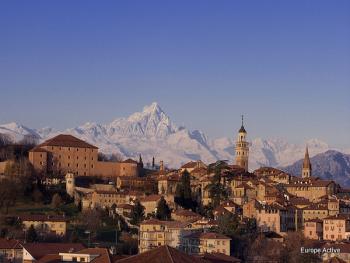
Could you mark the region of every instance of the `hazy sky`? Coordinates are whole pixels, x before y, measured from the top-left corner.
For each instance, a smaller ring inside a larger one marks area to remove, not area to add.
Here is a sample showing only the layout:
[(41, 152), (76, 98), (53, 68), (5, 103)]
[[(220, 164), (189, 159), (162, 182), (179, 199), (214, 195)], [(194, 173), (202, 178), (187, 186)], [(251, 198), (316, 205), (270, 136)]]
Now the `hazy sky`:
[(246, 114), (246, 127), (251, 137), (282, 137), (294, 142), (301, 142), (309, 138), (319, 138), (335, 146), (350, 147), (350, 1), (307, 1), (303, 0), (279, 1), (199, 1), (195, 0), (175, 1), (20, 1), (0, 1), (0, 123), (16, 121), (31, 127), (51, 126), (60, 129), (76, 126), (88, 121), (104, 123), (142, 109), (144, 105), (157, 101), (177, 125), (185, 124), (190, 129), (201, 129), (211, 137), (233, 136), (240, 127), (240, 114)]

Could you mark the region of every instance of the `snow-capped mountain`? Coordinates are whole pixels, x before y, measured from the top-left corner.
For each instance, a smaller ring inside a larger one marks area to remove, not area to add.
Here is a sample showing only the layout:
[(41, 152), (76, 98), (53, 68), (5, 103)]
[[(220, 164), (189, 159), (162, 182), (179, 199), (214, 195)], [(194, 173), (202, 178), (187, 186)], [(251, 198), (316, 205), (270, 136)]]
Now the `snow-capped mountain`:
[[(210, 139), (202, 132), (197, 130), (191, 131), (183, 127), (178, 127), (160, 107), (157, 103), (152, 103), (151, 105), (145, 106), (142, 112), (135, 113), (126, 118), (119, 118), (107, 124), (101, 124), (89, 122), (77, 127), (61, 131), (56, 131), (49, 127), (35, 130), (15, 123), (0, 125), (0, 133), (7, 134), (14, 140), (18, 141), (26, 135), (31, 135), (42, 141), (60, 133), (71, 134), (89, 142), (99, 147), (101, 151), (107, 154), (117, 153), (126, 158), (137, 158), (140, 153), (146, 162), (155, 156), (158, 161), (162, 159), (168, 167), (178, 167), (187, 161), (200, 159), (207, 163), (221, 159), (228, 160), (231, 164), (234, 159), (234, 142), (235, 138), (226, 138)], [(261, 166), (285, 166), (293, 163), (304, 156), (305, 145), (301, 145), (291, 144), (282, 139), (274, 139), (268, 140), (258, 138), (251, 140), (250, 159), (250, 169), (255, 169)], [(327, 151), (331, 148), (325, 143), (316, 139), (312, 139), (307, 142), (311, 156)]]

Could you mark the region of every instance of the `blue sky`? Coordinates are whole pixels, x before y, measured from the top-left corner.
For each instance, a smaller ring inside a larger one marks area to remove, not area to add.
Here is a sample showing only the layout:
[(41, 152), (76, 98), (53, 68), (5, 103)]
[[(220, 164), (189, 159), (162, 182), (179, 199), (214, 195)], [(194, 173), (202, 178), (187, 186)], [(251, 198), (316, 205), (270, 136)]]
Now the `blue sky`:
[(61, 129), (76, 126), (88, 121), (104, 123), (142, 109), (144, 105), (157, 101), (176, 123), (202, 130), (212, 137), (233, 136), (239, 127), (241, 114), (246, 114), (246, 126), (251, 137), (282, 137), (294, 142), (302, 142), (309, 138), (319, 138), (335, 146), (350, 147), (350, 1), (194, 1), (66, 1), (0, 1), (0, 123), (16, 121), (31, 127), (51, 126)]

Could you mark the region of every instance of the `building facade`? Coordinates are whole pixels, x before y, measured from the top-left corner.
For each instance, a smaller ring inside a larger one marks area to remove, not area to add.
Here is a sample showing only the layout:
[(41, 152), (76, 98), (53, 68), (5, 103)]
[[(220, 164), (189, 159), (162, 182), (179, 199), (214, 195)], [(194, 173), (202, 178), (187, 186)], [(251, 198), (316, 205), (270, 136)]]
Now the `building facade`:
[(138, 163), (132, 160), (127, 160), (123, 162), (106, 162), (98, 161), (98, 148), (90, 144), (71, 135), (60, 134), (44, 142), (29, 151), (29, 160), (32, 164), (35, 170), (40, 173), (46, 173), (61, 174), (72, 173), (76, 175), (113, 177), (118, 176), (137, 176), (139, 170)]

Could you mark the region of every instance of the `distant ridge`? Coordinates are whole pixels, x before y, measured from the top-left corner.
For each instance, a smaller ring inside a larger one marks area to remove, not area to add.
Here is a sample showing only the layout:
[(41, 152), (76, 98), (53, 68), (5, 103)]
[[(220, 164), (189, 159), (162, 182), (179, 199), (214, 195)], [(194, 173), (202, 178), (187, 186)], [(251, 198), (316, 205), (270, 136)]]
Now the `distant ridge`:
[[(8, 134), (13, 140), (18, 141), (26, 135), (32, 135), (41, 142), (61, 133), (73, 135), (98, 147), (106, 154), (117, 153), (126, 158), (137, 158), (141, 153), (145, 163), (150, 162), (155, 155), (156, 161), (164, 160), (166, 166), (175, 168), (191, 160), (196, 160), (200, 159), (207, 163), (220, 159), (234, 161), (234, 141), (236, 137), (236, 131), (233, 132), (231, 138), (226, 137), (214, 139), (208, 138), (203, 131), (195, 130), (191, 131), (182, 126), (177, 126), (156, 102), (155, 102), (144, 107), (142, 111), (134, 113), (125, 118), (118, 118), (107, 124), (101, 124), (93, 122), (88, 122), (80, 126), (62, 131), (58, 131), (48, 127), (37, 129), (32, 129), (16, 123), (12, 123), (0, 125), (0, 133)], [(267, 139), (255, 138), (251, 142), (249, 170), (253, 170), (262, 166), (285, 167), (304, 157), (305, 144), (300, 145), (292, 144), (282, 139)], [(306, 141), (311, 156), (328, 151), (332, 148), (326, 143), (316, 139)], [(237, 123), (237, 132), (241, 124)], [(249, 140), (249, 128), (246, 127)]]
[[(311, 158), (312, 170), (313, 168), (312, 175), (315, 176), (320, 177), (324, 179), (336, 181), (339, 184), (346, 187), (350, 187), (350, 155), (346, 154), (337, 151), (331, 150), (326, 151), (326, 152), (318, 154)], [(302, 164), (303, 160), (302, 159), (289, 166), (281, 168), (283, 170), (292, 174), (300, 176)]]

